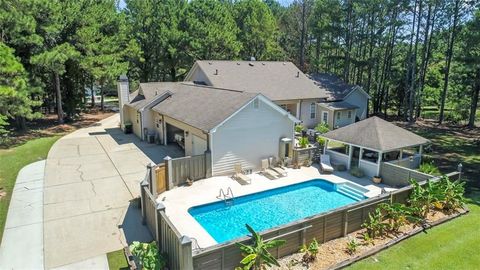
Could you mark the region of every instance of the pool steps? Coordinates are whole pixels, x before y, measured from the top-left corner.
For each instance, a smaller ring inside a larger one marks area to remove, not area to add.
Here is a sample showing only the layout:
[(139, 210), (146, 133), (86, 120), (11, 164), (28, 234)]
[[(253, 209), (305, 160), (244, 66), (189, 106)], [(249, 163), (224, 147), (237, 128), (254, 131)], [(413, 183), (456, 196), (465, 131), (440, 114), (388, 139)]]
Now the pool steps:
[(336, 187), (337, 192), (341, 193), (356, 200), (361, 200), (365, 199), (365, 197), (364, 193), (369, 191), (365, 189), (349, 183), (340, 183), (342, 184), (337, 184)]

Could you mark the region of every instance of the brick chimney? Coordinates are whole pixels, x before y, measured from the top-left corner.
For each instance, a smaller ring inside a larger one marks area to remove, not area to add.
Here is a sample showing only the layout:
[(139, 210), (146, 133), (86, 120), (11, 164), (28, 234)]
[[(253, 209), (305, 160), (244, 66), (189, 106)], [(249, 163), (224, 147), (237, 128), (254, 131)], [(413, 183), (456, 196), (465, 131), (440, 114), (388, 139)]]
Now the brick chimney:
[(129, 84), (128, 77), (125, 75), (121, 75), (118, 80), (117, 82), (118, 98), (119, 109), (120, 115), (120, 126), (123, 131), (125, 128), (124, 108), (124, 104), (128, 103), (130, 101), (129, 98), (129, 93), (130, 95), (129, 88)]

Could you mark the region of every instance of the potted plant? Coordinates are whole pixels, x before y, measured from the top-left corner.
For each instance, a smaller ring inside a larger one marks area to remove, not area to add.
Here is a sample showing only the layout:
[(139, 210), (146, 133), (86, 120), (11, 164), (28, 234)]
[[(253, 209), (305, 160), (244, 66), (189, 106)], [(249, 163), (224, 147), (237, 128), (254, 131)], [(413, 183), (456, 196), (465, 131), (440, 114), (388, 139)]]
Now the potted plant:
[(377, 184), (380, 184), (382, 180), (381, 176), (376, 175), (375, 177), (374, 175), (372, 181)]

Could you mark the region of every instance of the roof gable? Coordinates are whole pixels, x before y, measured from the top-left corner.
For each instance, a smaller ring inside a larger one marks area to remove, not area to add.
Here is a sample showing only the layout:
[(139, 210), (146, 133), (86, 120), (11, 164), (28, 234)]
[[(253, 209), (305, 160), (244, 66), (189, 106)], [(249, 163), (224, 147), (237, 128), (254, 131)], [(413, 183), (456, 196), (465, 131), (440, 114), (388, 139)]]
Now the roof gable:
[(350, 125), (334, 130), (328, 132), (322, 135), (325, 138), (364, 147), (370, 149), (385, 152), (403, 148), (425, 144), (430, 141), (422, 137), (382, 119), (374, 116)]

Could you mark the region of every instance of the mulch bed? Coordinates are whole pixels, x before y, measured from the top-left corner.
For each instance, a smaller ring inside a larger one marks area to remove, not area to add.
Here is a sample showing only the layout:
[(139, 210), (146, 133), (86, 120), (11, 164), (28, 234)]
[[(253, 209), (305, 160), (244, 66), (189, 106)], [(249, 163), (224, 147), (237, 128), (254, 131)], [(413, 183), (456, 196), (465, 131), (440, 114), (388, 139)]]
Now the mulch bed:
[[(353, 232), (344, 237), (332, 240), (322, 244), (319, 243), (319, 251), (317, 255), (317, 259), (309, 265), (302, 263), (302, 259), (303, 253), (296, 253), (279, 259), (280, 267), (275, 267), (271, 269), (303, 270), (308, 269), (340, 269), (345, 267), (365, 258), (373, 255), (385, 249), (425, 230), (423, 227), (417, 225), (409, 224), (400, 228), (398, 234), (388, 234), (381, 238), (376, 238), (370, 243), (366, 244), (363, 240), (364, 229)], [(447, 214), (440, 211), (434, 211), (429, 214), (427, 218), (427, 229), (460, 216), (469, 212), (466, 208), (457, 211), (451, 214)], [(354, 254), (350, 255), (346, 250), (347, 244), (353, 239), (360, 244)]]

